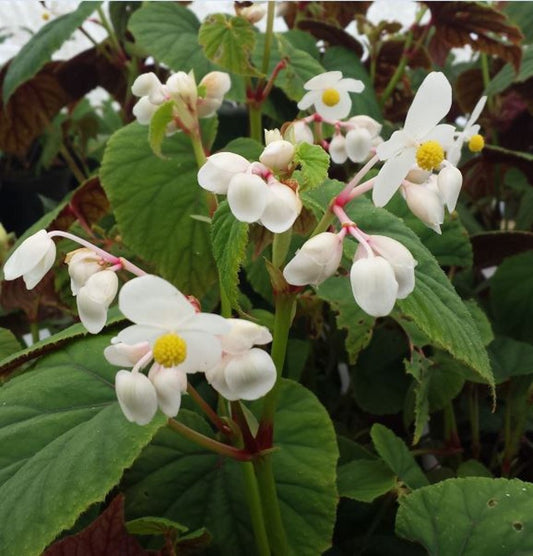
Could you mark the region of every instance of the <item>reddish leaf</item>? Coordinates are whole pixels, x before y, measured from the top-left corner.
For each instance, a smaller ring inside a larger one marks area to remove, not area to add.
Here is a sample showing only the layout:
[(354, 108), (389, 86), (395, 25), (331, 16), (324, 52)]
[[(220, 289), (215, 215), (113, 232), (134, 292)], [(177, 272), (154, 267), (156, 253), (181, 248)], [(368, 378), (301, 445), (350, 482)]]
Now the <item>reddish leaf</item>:
[(498, 265), (507, 257), (527, 251), (533, 250), (533, 233), (525, 232), (491, 232), (471, 236), (474, 258), (474, 266), (481, 269)]
[(324, 1), (322, 2), (294, 2), (286, 3), (285, 9), (283, 16), (289, 28), (293, 28), (299, 24), (300, 20), (307, 19), (313, 19), (319, 21), (326, 21), (332, 25), (344, 28), (351, 23), (357, 14), (361, 15), (365, 15), (372, 2), (366, 1), (353, 2), (331, 1)]
[(457, 78), (455, 86), (455, 97), (460, 107), (463, 114), (469, 114), (471, 112), (483, 93), (484, 87), (481, 70), (477, 68), (473, 68), (463, 71)]
[(437, 65), (443, 65), (450, 48), (469, 45), (475, 50), (500, 57), (513, 65), (517, 72), (520, 66), (522, 54), (520, 46), (523, 36), (519, 28), (510, 23), (506, 15), (491, 6), (483, 5), (477, 2), (426, 2), (432, 14), (432, 23), (435, 27), (435, 32), (430, 43), (430, 52)]
[(124, 522), (124, 497), (120, 494), (111, 502), (106, 510), (90, 525), (78, 534), (67, 537), (55, 543), (46, 550), (43, 556), (113, 556), (117, 555), (126, 556), (153, 556), (162, 555), (162, 552), (147, 551), (143, 549), (136, 538), (127, 533)]
[(303, 19), (298, 21), (297, 28), (310, 33), (317, 39), (325, 41), (329, 46), (342, 46), (356, 53), (360, 58), (363, 54), (363, 47), (354, 37), (339, 27), (326, 22), (310, 19)]

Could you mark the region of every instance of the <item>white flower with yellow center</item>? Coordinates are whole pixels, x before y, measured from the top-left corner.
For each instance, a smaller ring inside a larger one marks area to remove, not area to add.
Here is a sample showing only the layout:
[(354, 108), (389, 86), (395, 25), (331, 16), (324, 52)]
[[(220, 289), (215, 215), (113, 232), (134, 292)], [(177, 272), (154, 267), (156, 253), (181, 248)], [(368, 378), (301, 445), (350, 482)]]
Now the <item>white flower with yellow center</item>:
[(452, 165), (456, 166), (460, 160), (461, 152), (464, 143), (468, 142), (469, 149), (473, 152), (478, 152), (482, 150), (484, 146), (484, 140), (483, 136), (479, 134), (480, 126), (476, 123), (485, 106), (487, 100), (487, 96), (482, 96), (477, 103), (472, 112), (463, 130), (459, 133), (450, 149), (448, 150), (446, 158)]
[(298, 104), (299, 110), (305, 110), (314, 105), (316, 112), (324, 119), (335, 121), (340, 120), (348, 116), (352, 103), (349, 93), (361, 93), (364, 89), (364, 85), (362, 81), (350, 78), (343, 78), (342, 72), (338, 71), (331, 71), (323, 73), (312, 78), (304, 84), (304, 88), (308, 91), (302, 98)]
[(439, 167), (444, 159), (444, 153), (452, 144), (455, 128), (447, 124), (437, 124), (448, 112), (451, 106), (452, 98), (452, 92), (450, 84), (444, 75), (439, 72), (432, 72), (424, 79), (413, 100), (406, 117), (404, 128), (393, 133), (390, 139), (378, 145), (376, 149), (377, 154), (380, 159), (386, 161), (377, 175), (373, 190), (373, 201), (376, 206), (385, 206), (392, 197), (410, 170), (416, 163), (421, 169), (430, 171)]

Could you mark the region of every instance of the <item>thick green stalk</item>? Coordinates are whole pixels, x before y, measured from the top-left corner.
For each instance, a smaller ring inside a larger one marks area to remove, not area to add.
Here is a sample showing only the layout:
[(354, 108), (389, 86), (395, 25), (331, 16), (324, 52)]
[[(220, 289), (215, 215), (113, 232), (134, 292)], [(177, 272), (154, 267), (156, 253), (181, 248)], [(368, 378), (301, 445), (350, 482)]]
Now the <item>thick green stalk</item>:
[(247, 502), (252, 524), (257, 551), (260, 556), (270, 556), (271, 552), (263, 512), (260, 492), (254, 470), (254, 465), (250, 462), (243, 462), (241, 466), (245, 483), (245, 491)]
[(276, 6), (276, 2), (272, 0), (268, 2), (267, 14), (267, 18), (265, 36), (265, 42), (263, 54), (262, 65), (262, 73), (267, 74), (269, 68), (271, 47), (272, 43), (273, 33), (273, 28)]
[(190, 137), (194, 153), (198, 168), (201, 168), (205, 163), (207, 159), (205, 153), (202, 142), (199, 127), (197, 129), (191, 132)]
[(282, 266), (285, 261), (290, 246), (292, 235), (292, 228), (288, 228), (290, 229), (280, 234), (275, 234), (273, 242), (272, 263), (274, 267), (279, 268)]
[(262, 111), (260, 106), (256, 104), (249, 104), (249, 109), (250, 137), (256, 141), (263, 143)]

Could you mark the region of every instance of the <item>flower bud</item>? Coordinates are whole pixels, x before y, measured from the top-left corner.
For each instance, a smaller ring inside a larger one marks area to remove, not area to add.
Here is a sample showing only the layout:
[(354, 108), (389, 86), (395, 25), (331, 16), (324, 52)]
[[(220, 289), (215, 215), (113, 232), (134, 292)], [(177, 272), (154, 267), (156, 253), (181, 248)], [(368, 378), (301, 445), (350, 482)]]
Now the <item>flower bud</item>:
[(290, 124), (287, 129), (284, 135), (284, 138), (294, 144), (298, 144), (304, 142), (310, 144), (314, 144), (314, 137), (313, 133), (311, 129), (305, 122), (301, 121), (297, 121)]
[(115, 381), (115, 387), (118, 400), (123, 413), (130, 422), (134, 422), (140, 425), (148, 424), (153, 418), (157, 410), (157, 396), (155, 388), (151, 381), (144, 375), (138, 372), (130, 372), (125, 370), (121, 370), (116, 374)]
[(101, 257), (88, 248), (81, 248), (67, 254), (65, 260), (68, 265), (68, 271), (71, 279), (70, 283), (73, 296), (77, 294), (80, 288), (84, 286), (88, 279), (94, 274), (102, 270)]
[(265, 129), (264, 131), (265, 145), (268, 145), (267, 146), (271, 143), (275, 141), (280, 141), (284, 140), (278, 128), (270, 130)]
[(79, 291), (77, 295), (77, 306), (80, 319), (87, 330), (91, 333), (95, 334), (101, 331), (105, 324), (107, 319), (107, 309), (115, 297), (118, 290), (118, 279), (114, 271), (108, 270), (102, 270), (89, 278), (84, 286)]
[(112, 341), (112, 345), (108, 346), (104, 349), (104, 356), (111, 365), (132, 367), (151, 350), (150, 344), (145, 341), (130, 345), (113, 338)]
[(349, 131), (346, 135), (346, 153), (351, 160), (356, 163), (365, 161), (367, 159), (372, 148), (372, 137), (368, 130), (364, 128), (357, 128)]
[(289, 187), (274, 180), (270, 180), (267, 193), (266, 205), (263, 212), (260, 217), (261, 224), (274, 233), (281, 233), (291, 228), (302, 209), (302, 204), (297, 194)]
[(437, 183), (440, 194), (442, 198), (445, 202), (449, 212), (453, 212), (455, 209), (462, 185), (463, 177), (461, 172), (454, 166), (445, 166), (439, 173), (437, 179)]
[(275, 141), (268, 143), (259, 158), (260, 162), (266, 166), (277, 172), (287, 170), (288, 167), (293, 158), (295, 149), (293, 144), (284, 140), (275, 140)]
[(231, 86), (231, 80), (229, 74), (221, 71), (212, 71), (205, 75), (200, 82), (200, 86), (204, 87), (206, 92), (205, 96), (211, 98), (222, 98), (229, 90)]
[(353, 125), (353, 127), (361, 129), (365, 129), (370, 133), (371, 138), (375, 138), (381, 133), (382, 125), (374, 119), (368, 116), (364, 115), (359, 115), (357, 116), (352, 116), (347, 122)]
[(341, 164), (346, 162), (347, 158), (346, 145), (346, 139), (340, 132), (334, 136), (330, 142), (329, 147), (329, 153), (332, 161), (337, 164)]
[(166, 83), (166, 86), (170, 94), (175, 97), (180, 97), (187, 106), (196, 108), (196, 104), (198, 96), (196, 83), (193, 75), (188, 74), (182, 71), (179, 71), (169, 77)]
[(329, 232), (323, 232), (311, 238), (303, 244), (301, 248), (283, 270), (283, 274), (288, 283), (297, 286), (302, 286), (308, 284), (318, 285), (334, 274), (339, 266), (342, 256), (342, 248), (343, 242), (339, 235)]
[(235, 217), (242, 222), (252, 223), (257, 221), (262, 215), (267, 203), (268, 198), (269, 188), (265, 181), (258, 175), (246, 173), (239, 173), (232, 178), (229, 184), (227, 192), (227, 199), (231, 210)]
[(405, 180), (418, 184), (423, 184), (427, 182), (432, 174), (433, 172), (421, 169), (417, 166), (413, 166), (408, 173)]
[(163, 85), (153, 71), (139, 75), (134, 82), (131, 88), (133, 94), (138, 97), (148, 96), (152, 94), (156, 96), (161, 93)]
[(441, 234), (440, 226), (444, 220), (444, 207), (438, 193), (436, 193), (430, 185), (420, 185), (414, 184), (405, 186), (405, 196), (407, 204), (412, 213), (420, 219), (425, 224), (439, 234)]
[(381, 256), (376, 256), (367, 258), (360, 258), (353, 263), (350, 274), (350, 280), (354, 297), (359, 306), (367, 313), (372, 316), (379, 317), (388, 315), (392, 310), (396, 300), (399, 287), (395, 277), (392, 265)]
[(253, 25), (261, 20), (264, 16), (266, 12), (265, 8), (261, 5), (255, 3), (250, 6), (247, 6), (240, 9), (238, 15), (246, 20)]
[(265, 327), (244, 319), (238, 319), (228, 318), (227, 321), (231, 326), (230, 331), (221, 337), (222, 351), (231, 355), (242, 353), (250, 349), (255, 345), (263, 345), (272, 342), (272, 336), (269, 330)]
[(139, 124), (144, 125), (148, 125), (150, 122), (153, 115), (157, 110), (158, 106), (151, 103), (147, 96), (142, 96), (133, 107), (132, 112)]
[(151, 381), (156, 391), (158, 405), (162, 412), (169, 417), (174, 417), (178, 414), (181, 403), (181, 394), (187, 390), (187, 378), (185, 373), (175, 368), (165, 368), (156, 363), (151, 368), (148, 375), (149, 380)]
[(251, 165), (243, 156), (228, 152), (220, 152), (208, 157), (206, 162), (200, 169), (198, 173), (198, 181), (200, 186), (205, 189), (214, 193), (221, 194), (227, 194), (229, 184), (231, 180), (235, 175), (246, 172)]

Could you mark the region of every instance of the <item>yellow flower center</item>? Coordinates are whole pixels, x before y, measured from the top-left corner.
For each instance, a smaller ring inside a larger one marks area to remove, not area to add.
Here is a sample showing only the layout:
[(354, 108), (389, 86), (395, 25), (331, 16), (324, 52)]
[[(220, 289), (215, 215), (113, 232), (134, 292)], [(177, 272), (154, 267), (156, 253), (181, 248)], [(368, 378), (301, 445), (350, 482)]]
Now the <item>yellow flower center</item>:
[(418, 166), (424, 170), (430, 171), (439, 166), (444, 159), (444, 150), (438, 141), (430, 140), (420, 145), (416, 153), (416, 159)]
[(173, 333), (168, 333), (159, 337), (156, 341), (153, 348), (153, 357), (156, 362), (167, 368), (175, 366), (181, 363), (186, 359), (187, 349), (185, 341), (179, 336)]
[(476, 134), (471, 137), (468, 144), (468, 147), (471, 152), (479, 152), (483, 149), (485, 144), (484, 139), (480, 134)]
[(340, 99), (340, 95), (338, 91), (333, 88), (329, 88), (325, 90), (324, 91), (322, 95), (322, 100), (325, 105), (330, 106), (334, 106), (338, 103)]
[(48, 21), (50, 18), (50, 14), (46, 12), (43, 12), (42, 14), (42, 18), (44, 21)]

